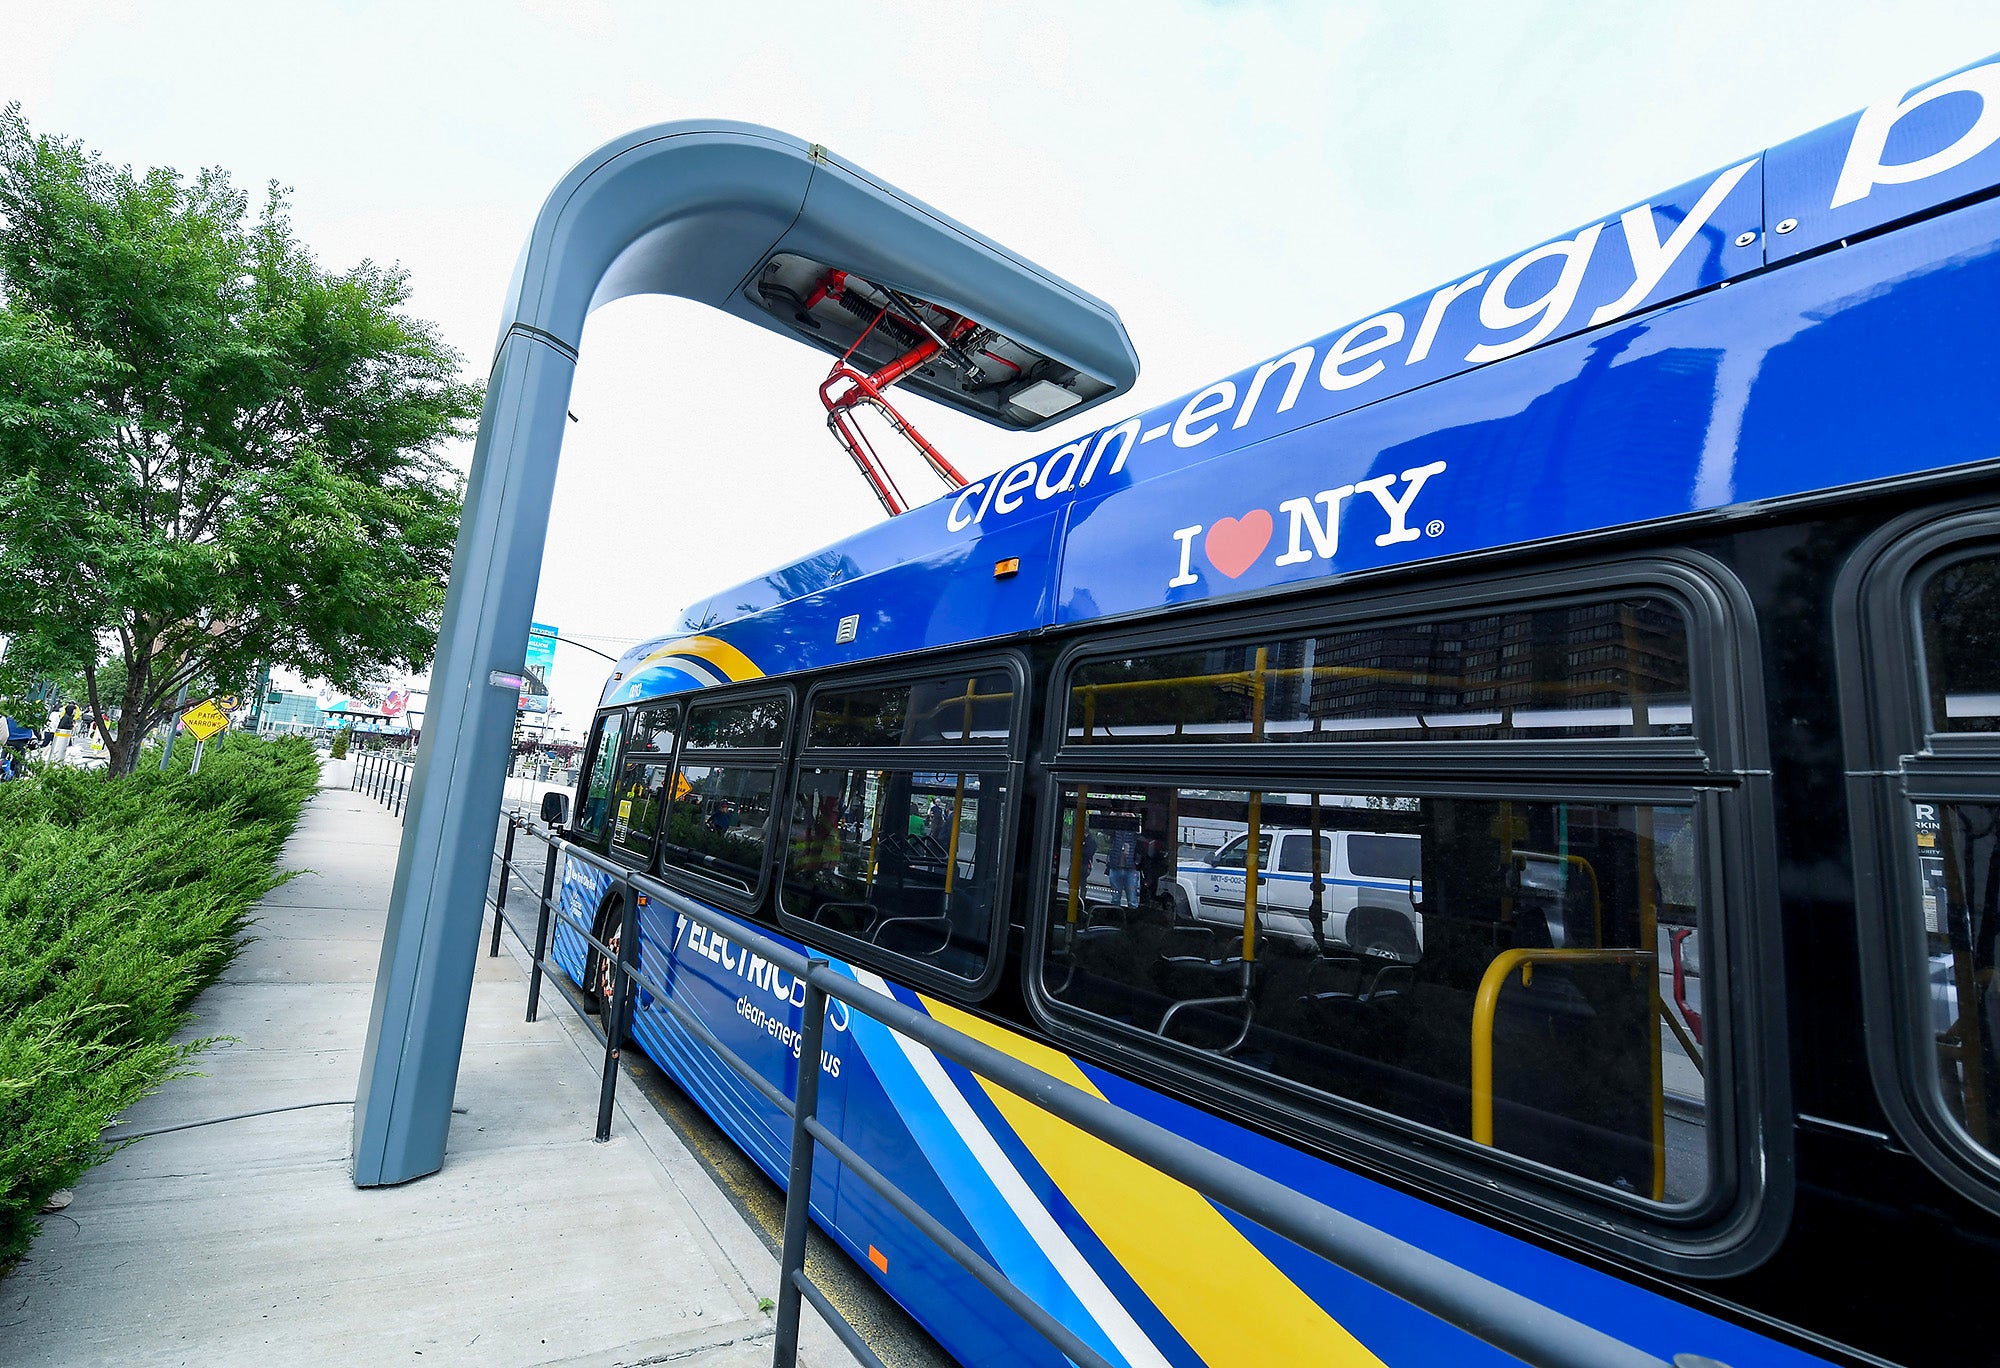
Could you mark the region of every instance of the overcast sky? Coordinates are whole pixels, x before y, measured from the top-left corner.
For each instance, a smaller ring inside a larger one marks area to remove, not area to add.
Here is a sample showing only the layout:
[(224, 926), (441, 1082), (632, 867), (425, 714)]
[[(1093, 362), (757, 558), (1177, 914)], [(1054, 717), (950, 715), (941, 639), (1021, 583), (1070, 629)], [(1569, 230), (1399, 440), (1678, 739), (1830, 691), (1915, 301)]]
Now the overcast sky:
[[(293, 187), (297, 229), (327, 266), (394, 259), (412, 272), (414, 312), (438, 321), (474, 376), (486, 373), (510, 269), (544, 195), (593, 147), (638, 126), (708, 115), (767, 124), (820, 142), (1116, 306), (1143, 361), (1136, 391), (1072, 425), (1083, 430), (1148, 405), (2000, 49), (2000, 5), (1991, 0), (1902, 0), (1898, 3), (1235, 3), (821, 5), (614, 3), (79, 4), (0, 0), (0, 100), (19, 100), (35, 128), (78, 137), (120, 163), (226, 167), (248, 188), (273, 178)], [(879, 520), (881, 509), (823, 428), (821, 355), (690, 303), (653, 298), (619, 301), (593, 316), (584, 341), (536, 616), (609, 651), (662, 630), (680, 606)], [(908, 413), (961, 468), (976, 476), (1062, 441), (1068, 429), (1014, 437), (912, 399)], [(585, 726), (608, 664), (562, 646), (553, 689), (566, 726)], [(938, 489), (913, 475), (904, 488), (927, 499)]]

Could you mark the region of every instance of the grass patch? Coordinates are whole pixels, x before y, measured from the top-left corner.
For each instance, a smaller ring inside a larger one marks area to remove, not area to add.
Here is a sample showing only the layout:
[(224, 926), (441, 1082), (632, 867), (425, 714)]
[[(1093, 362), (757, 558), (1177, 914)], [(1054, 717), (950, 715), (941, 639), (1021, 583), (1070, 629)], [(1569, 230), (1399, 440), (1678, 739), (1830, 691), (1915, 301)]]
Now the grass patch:
[(120, 1111), (186, 1067), (206, 1042), (172, 1043), (196, 995), (228, 965), (251, 907), (286, 878), (274, 870), (277, 855), (318, 783), (318, 762), (310, 742), (227, 735), (208, 744), (199, 775), (186, 770), (193, 747), (177, 747), (169, 772), (159, 772), (156, 752), (128, 778), (111, 780), (100, 771), (49, 767), (0, 786), (0, 1271), (26, 1251), (45, 1200), (112, 1153), (101, 1133)]

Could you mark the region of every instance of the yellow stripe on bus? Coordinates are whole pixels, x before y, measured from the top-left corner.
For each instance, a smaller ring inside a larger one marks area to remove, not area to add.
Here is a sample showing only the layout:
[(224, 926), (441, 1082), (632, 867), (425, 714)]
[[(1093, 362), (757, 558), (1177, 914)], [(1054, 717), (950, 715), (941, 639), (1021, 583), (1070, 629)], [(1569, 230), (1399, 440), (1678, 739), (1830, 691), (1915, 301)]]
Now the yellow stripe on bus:
[[(1147, 1296), (1210, 1368), (1266, 1368), (1275, 1364), (1307, 1364), (1381, 1368), (1380, 1361), (1271, 1262), (1199, 1193), (981, 1078), (989, 1097), (1075, 1208)], [(936, 1019), (1087, 1092), (1102, 1096), (1070, 1057), (926, 997), (921, 1000)]]
[(679, 639), (665, 644), (648, 655), (641, 664), (649, 664), (677, 655), (687, 655), (704, 661), (713, 666), (727, 679), (738, 682), (763, 677), (763, 671), (740, 650), (719, 638), (705, 635)]

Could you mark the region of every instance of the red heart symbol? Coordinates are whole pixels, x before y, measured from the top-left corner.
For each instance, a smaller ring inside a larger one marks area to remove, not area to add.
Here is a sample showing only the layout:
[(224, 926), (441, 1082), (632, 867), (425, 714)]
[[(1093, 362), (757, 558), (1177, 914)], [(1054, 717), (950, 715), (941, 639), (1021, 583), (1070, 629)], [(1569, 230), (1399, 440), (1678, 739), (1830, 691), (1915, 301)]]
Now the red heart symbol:
[(1204, 550), (1211, 564), (1224, 575), (1232, 579), (1240, 577), (1255, 563), (1269, 543), (1273, 532), (1273, 518), (1264, 509), (1254, 509), (1239, 518), (1223, 517), (1210, 527), (1204, 542)]

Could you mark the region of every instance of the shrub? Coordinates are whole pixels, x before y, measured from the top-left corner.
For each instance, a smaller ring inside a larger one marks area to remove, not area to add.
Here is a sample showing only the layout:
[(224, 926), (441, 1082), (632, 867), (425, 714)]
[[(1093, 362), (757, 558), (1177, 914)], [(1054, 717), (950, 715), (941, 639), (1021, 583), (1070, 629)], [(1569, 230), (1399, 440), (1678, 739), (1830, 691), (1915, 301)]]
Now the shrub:
[(70, 767), (40, 767), (23, 780), (0, 785), (0, 1270), (19, 1257), (33, 1237), (41, 1204), (111, 1152), (101, 1133), (121, 1110), (185, 1068), (206, 1042), (172, 1043), (196, 995), (229, 963), (251, 907), (286, 877), (275, 871), (275, 859), (318, 782), (315, 750), (303, 739), (226, 736), (208, 744), (200, 774), (187, 772), (193, 748), (177, 748), (167, 773), (158, 771), (156, 753), (125, 779)]
[(336, 732), (330, 746), (329, 753), (330, 758), (337, 760), (343, 759), (347, 757), (351, 735), (350, 729), (342, 728)]

